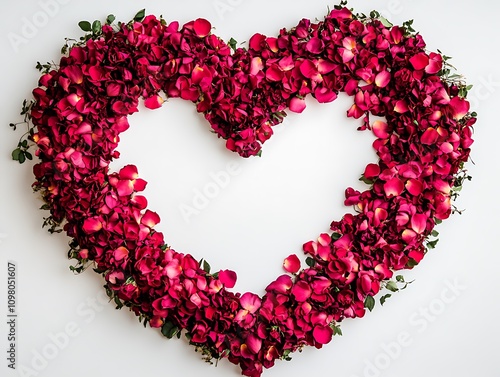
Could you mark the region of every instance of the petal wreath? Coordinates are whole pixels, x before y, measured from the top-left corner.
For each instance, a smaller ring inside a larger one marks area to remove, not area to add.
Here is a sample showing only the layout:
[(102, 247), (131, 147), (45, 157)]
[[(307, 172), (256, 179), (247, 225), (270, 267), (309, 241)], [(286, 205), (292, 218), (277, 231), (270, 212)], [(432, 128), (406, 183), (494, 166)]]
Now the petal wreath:
[[(78, 260), (78, 272), (91, 262), (105, 279), (107, 293), (120, 307), (127, 306), (146, 324), (159, 329), (168, 339), (184, 331), (190, 343), (209, 360), (225, 358), (241, 367), (243, 375), (258, 376), (278, 359), (289, 359), (290, 353), (309, 345), (320, 348), (341, 332), (337, 324), (346, 318), (363, 317), (381, 287), (398, 290), (392, 278), (395, 271), (414, 267), (436, 242), (429, 240), (435, 224), (449, 217), (456, 191), (467, 177), (462, 165), (468, 160), (475, 116), (465, 98), (468, 86), (454, 79), (443, 55), (426, 51), (423, 39), (406, 24), (402, 27), (387, 25), (387, 21), (355, 14), (339, 5), (318, 24), (304, 19), (293, 30), (282, 29), (276, 38), (256, 34), (249, 40), (249, 50), (228, 45), (212, 33), (209, 21), (200, 19), (181, 25), (151, 16), (137, 18), (129, 23), (94, 27), (81, 42), (69, 47), (58, 67), (42, 66), (46, 71), (33, 93), (35, 101), (25, 108), (33, 125), (28, 138), (37, 144), (34, 188), (41, 193), (51, 214), (45, 223), (54, 232), (61, 225), (71, 239), (69, 257)], [(375, 135), (373, 146), (380, 160), (367, 165), (361, 179), (370, 186), (362, 193), (348, 187), (345, 204), (354, 206), (358, 212), (331, 223), (331, 232), (303, 245), (308, 267), (300, 270), (300, 260), (293, 253), (283, 261), (286, 273), (269, 284), (264, 295), (232, 293), (237, 274), (225, 269), (211, 275), (209, 265), (171, 249), (154, 227), (161, 219), (147, 207), (146, 197), (137, 194), (146, 187), (135, 166), (127, 165), (117, 173), (109, 173), (110, 160), (118, 158), (119, 135), (129, 127), (127, 116), (136, 112), (140, 97), (151, 110), (160, 107), (164, 101), (160, 93), (193, 101), (219, 137), (225, 139), (227, 148), (245, 157), (261, 154), (261, 145), (273, 135), (273, 126), (282, 122), (286, 108), (299, 113), (305, 108), (304, 97), (310, 94), (320, 102), (331, 102), (343, 91), (355, 99), (346, 115), (364, 120), (360, 129), (370, 129)], [(16, 157), (24, 156), (25, 142), (20, 143)], [(369, 114), (386, 118), (370, 123)]]

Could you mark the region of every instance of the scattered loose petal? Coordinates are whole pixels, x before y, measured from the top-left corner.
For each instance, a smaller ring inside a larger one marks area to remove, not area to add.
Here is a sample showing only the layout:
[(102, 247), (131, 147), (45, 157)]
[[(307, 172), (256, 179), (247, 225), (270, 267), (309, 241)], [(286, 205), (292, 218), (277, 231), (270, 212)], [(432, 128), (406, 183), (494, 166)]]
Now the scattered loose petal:
[(297, 255), (293, 254), (289, 256), (284, 260), (283, 266), (286, 271), (290, 273), (296, 273), (299, 271), (300, 267), (300, 261)]

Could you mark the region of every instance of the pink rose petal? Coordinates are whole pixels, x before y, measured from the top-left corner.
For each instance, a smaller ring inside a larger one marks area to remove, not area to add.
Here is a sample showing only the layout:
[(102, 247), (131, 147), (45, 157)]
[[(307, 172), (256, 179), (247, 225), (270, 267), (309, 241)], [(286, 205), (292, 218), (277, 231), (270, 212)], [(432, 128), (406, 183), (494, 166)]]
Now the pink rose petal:
[(451, 99), (450, 104), (452, 111), (453, 118), (456, 120), (459, 120), (463, 118), (469, 111), (470, 107), (470, 103), (464, 99), (461, 98), (457, 96)]
[(389, 136), (388, 128), (388, 124), (382, 121), (375, 121), (372, 126), (373, 134), (374, 132), (375, 136), (381, 139), (387, 139)]
[(428, 145), (432, 145), (435, 144), (439, 137), (439, 133), (437, 132), (435, 128), (430, 127), (422, 134), (421, 139), (422, 144)]
[(298, 113), (302, 113), (303, 111), (306, 107), (306, 103), (304, 98), (293, 97), (290, 101), (289, 109), (293, 112)]
[(284, 261), (283, 266), (286, 271), (293, 274), (298, 272), (300, 268), (301, 263), (299, 259), (296, 254), (291, 254), (291, 255), (287, 257)]
[(292, 288), (292, 293), (297, 301), (300, 302), (306, 301), (311, 295), (312, 294), (312, 290), (309, 284), (303, 281), (298, 281)]
[(121, 261), (126, 258), (129, 254), (129, 250), (123, 246), (116, 248), (113, 254), (115, 259), (118, 261)]
[(147, 209), (145, 213), (142, 217), (141, 220), (141, 224), (142, 224), (150, 228), (152, 228), (157, 224), (160, 222), (160, 218), (158, 214), (155, 212), (148, 210)]
[(399, 196), (403, 191), (405, 186), (404, 185), (403, 181), (396, 177), (391, 179), (384, 184), (384, 190), (387, 197), (390, 198), (395, 196)]
[(382, 88), (386, 87), (389, 83), (391, 78), (391, 74), (387, 71), (383, 71), (379, 73), (378, 73), (376, 77), (375, 78), (375, 85), (378, 87)]
[(144, 102), (145, 107), (149, 109), (156, 109), (161, 107), (164, 101), (159, 95), (155, 95), (146, 99)]
[(413, 230), (414, 231), (418, 234), (422, 234), (425, 231), (428, 217), (426, 215), (422, 214), (414, 214), (411, 219), (411, 226)]
[(237, 279), (237, 275), (234, 271), (228, 270), (221, 270), (219, 273), (219, 279), (225, 287), (230, 288), (230, 289), (234, 287), (236, 283)]

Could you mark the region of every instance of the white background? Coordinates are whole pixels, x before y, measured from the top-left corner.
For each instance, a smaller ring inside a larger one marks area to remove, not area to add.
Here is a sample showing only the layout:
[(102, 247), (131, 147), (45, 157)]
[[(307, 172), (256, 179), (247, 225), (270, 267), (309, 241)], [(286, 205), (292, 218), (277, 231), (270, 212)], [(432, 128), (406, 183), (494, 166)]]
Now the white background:
[[(34, 68), (36, 61), (58, 60), (63, 37), (79, 37), (78, 21), (102, 19), (113, 12), (120, 21), (128, 21), (139, 9), (183, 23), (202, 16), (210, 20), (223, 40), (247, 41), (254, 31), (274, 36), (281, 27), (292, 27), (302, 18), (321, 19), (327, 12), (328, 1), (253, 0), (143, 1), (63, 1), (48, 15), (39, 1), (25, 0), (0, 3), (1, 98), (0, 129), (0, 376), (44, 376), (49, 377), (186, 375), (237, 376), (240, 369), (224, 361), (216, 368), (206, 365), (184, 340), (165, 340), (156, 330), (144, 329), (128, 311), (115, 312), (113, 304), (102, 304), (102, 279), (91, 271), (75, 277), (68, 269), (66, 236), (49, 234), (41, 228), (43, 212), (38, 210), (41, 203), (30, 187), (33, 180), (30, 163), (20, 166), (9, 158), (21, 132), (12, 133), (7, 124), (19, 120), (20, 105), (35, 86), (39, 74)], [(358, 0), (348, 4), (360, 13), (378, 9), (396, 25), (412, 18), (432, 50), (441, 49), (474, 87), (470, 97), (479, 116), (472, 156), (475, 164), (467, 164), (474, 181), (466, 185), (457, 206), (466, 210), (462, 216), (456, 215), (437, 228), (441, 232), (439, 246), (414, 270), (404, 275), (415, 283), (361, 320), (343, 322), (343, 334), (321, 350), (307, 349), (291, 362), (280, 362), (264, 376), (301, 376), (308, 374), (345, 377), (500, 376), (498, 364), (499, 255), (498, 145), (500, 136), (497, 111), (500, 97), (498, 3), (484, 0), (473, 2), (458, 1)], [(172, 99), (158, 111), (144, 111), (131, 117), (132, 128), (124, 134), (119, 149), (123, 153), (114, 168), (133, 162), (149, 183), (146, 193), (152, 209), (160, 213), (167, 242), (177, 250), (210, 261), (214, 270), (229, 268), (238, 272), (237, 290), (261, 293), (268, 282), (280, 273), (282, 260), (291, 253), (300, 253), (302, 244), (328, 230), (330, 221), (339, 218), (348, 210), (341, 205), (346, 186), (360, 187), (357, 180), (365, 165), (373, 160), (370, 134), (355, 131), (358, 123), (344, 117), (350, 101), (342, 98), (332, 104), (320, 106), (311, 101), (303, 115), (291, 115), (264, 147), (263, 157), (244, 160), (224, 149), (224, 143), (209, 132), (208, 126), (191, 104)], [(17, 365), (32, 369), (23, 374), (7, 369), (6, 274), (8, 260), (18, 263), (18, 330)], [(210, 174), (224, 171), (228, 162), (238, 163), (238, 173), (199, 214), (184, 219), (178, 207), (192, 205), (196, 190), (204, 190), (213, 180)], [(39, 25), (36, 31), (22, 30), (25, 23), (36, 21)], [(11, 43), (14, 34), (26, 40), (17, 46)]]

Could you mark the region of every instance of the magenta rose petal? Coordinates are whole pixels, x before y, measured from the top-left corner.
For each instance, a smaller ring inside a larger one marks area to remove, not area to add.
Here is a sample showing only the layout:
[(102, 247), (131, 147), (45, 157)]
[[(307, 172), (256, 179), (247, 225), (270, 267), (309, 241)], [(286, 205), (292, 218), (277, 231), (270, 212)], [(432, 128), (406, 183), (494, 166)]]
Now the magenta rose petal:
[(221, 270), (219, 273), (219, 277), (220, 281), (224, 284), (224, 286), (228, 288), (232, 288), (235, 286), (237, 279), (237, 275), (234, 271), (228, 270)]

